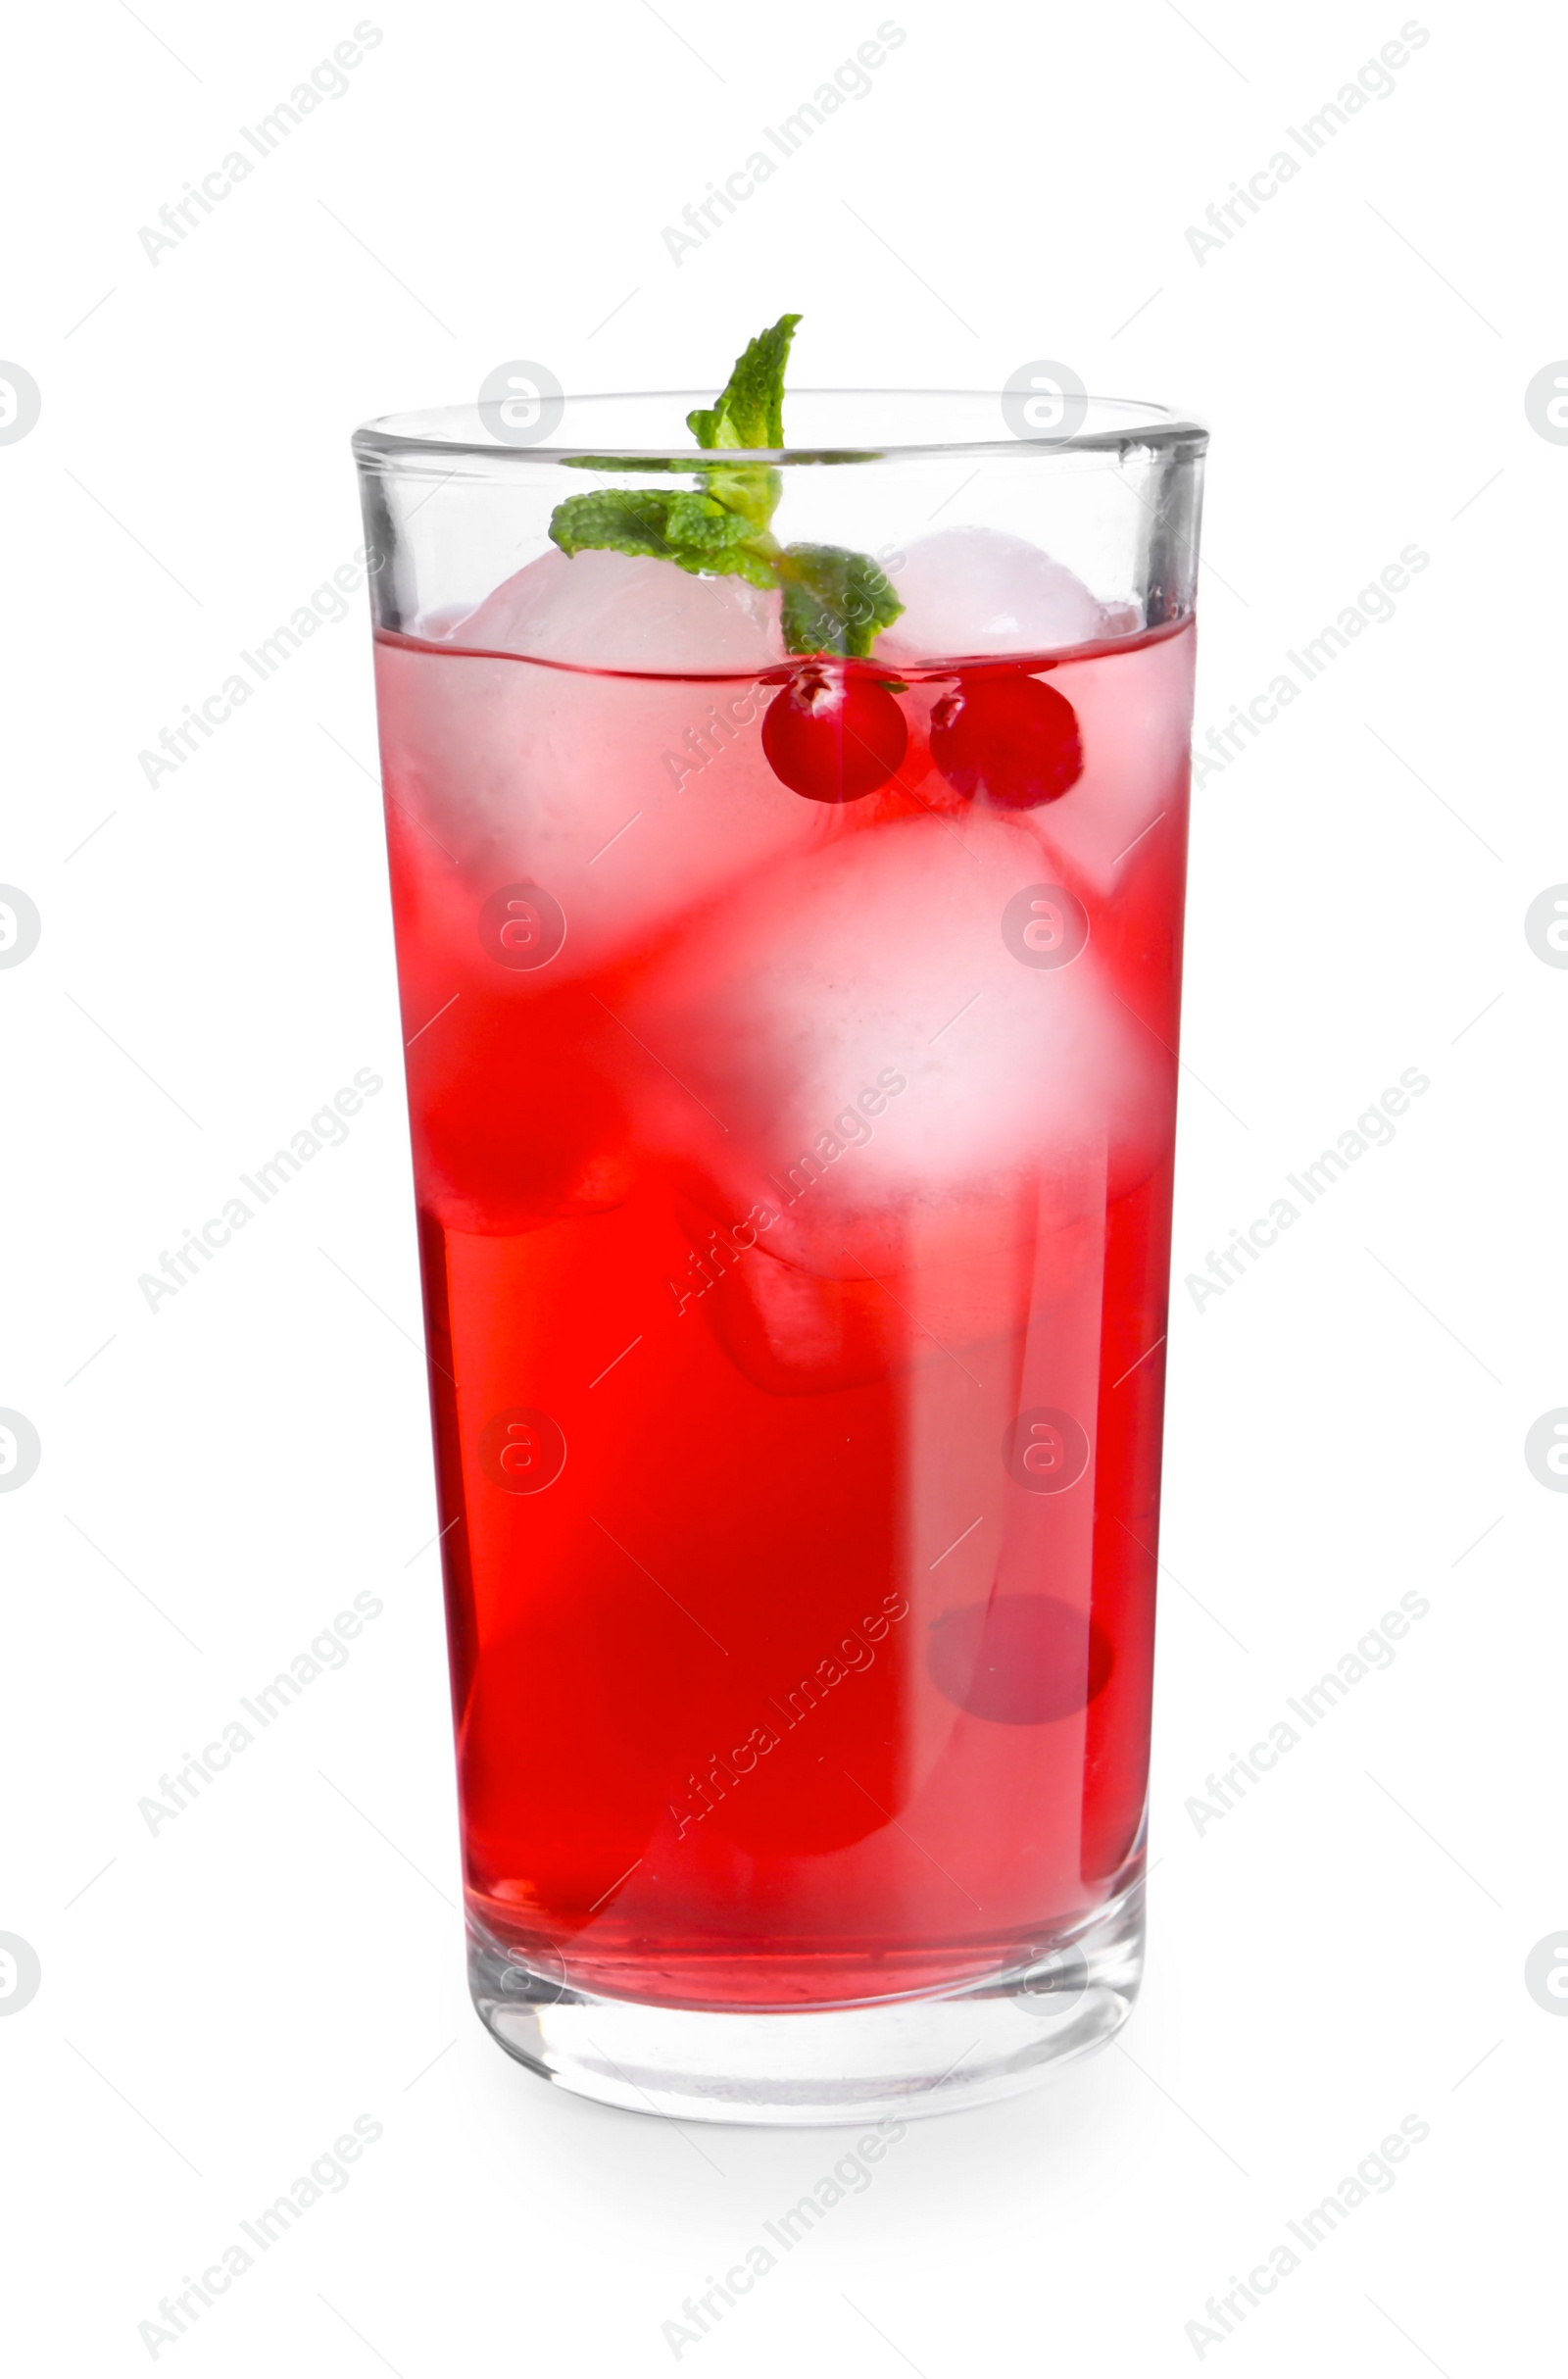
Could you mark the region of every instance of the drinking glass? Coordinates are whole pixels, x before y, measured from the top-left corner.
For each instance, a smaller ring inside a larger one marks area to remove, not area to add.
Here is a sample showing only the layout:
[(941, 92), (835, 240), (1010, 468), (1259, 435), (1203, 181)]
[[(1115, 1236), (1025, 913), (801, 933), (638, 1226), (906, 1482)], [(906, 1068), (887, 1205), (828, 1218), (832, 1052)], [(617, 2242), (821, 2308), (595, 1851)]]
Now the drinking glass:
[(1140, 1975), (1201, 429), (1158, 407), (1098, 399), (1040, 435), (997, 393), (789, 392), (790, 446), (737, 458), (779, 474), (775, 535), (872, 555), (906, 606), (859, 661), (787, 652), (775, 593), (623, 552), (562, 553), (549, 536), (555, 507), (590, 487), (704, 489), (682, 394), (564, 399), (542, 444), (474, 407), (381, 420), (355, 437), (372, 567), (375, 670), (446, 1586), (473, 2000), (496, 2040), (541, 2075), (615, 2106), (730, 2122), (850, 2122), (975, 2103), (1028, 2085), (1124, 2021)]

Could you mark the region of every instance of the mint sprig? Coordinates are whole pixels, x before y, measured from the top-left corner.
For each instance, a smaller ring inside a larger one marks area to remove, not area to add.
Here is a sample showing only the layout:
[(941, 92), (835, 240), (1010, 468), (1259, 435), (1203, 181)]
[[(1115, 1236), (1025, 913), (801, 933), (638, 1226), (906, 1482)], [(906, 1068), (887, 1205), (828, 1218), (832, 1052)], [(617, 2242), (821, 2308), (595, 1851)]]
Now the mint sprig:
[(697, 409), (687, 415), (687, 424), (702, 448), (780, 448), (783, 444), (782, 407), (784, 375), (799, 315), (786, 314), (773, 325), (753, 339), (736, 362), (728, 381), (711, 410)]
[[(784, 642), (791, 653), (866, 657), (877, 634), (896, 620), (904, 608), (879, 565), (868, 555), (821, 544), (779, 545), (769, 526), (782, 491), (782, 474), (770, 466), (701, 460), (694, 455), (689, 469), (701, 475), (701, 489), (687, 492), (609, 488), (564, 500), (551, 515), (550, 537), (567, 556), (588, 548), (662, 558), (695, 574), (736, 574), (758, 587), (781, 589)], [(712, 407), (693, 409), (686, 421), (705, 455), (783, 447), (783, 378), (799, 315), (786, 315), (749, 343)], [(676, 461), (586, 456), (571, 458), (576, 467), (599, 470), (682, 471), (687, 467)]]
[(693, 493), (671, 495), (656, 491), (608, 489), (563, 502), (552, 515), (551, 537), (568, 556), (584, 549), (611, 549), (630, 555), (659, 557), (694, 573), (737, 574), (765, 589), (779, 583), (770, 562), (751, 548), (751, 526), (742, 516), (709, 496)]
[(787, 650), (802, 653), (827, 651), (865, 656), (875, 636), (899, 617), (904, 608), (879, 565), (867, 555), (829, 545), (798, 544), (785, 548), (779, 564), (783, 588), (783, 620)]

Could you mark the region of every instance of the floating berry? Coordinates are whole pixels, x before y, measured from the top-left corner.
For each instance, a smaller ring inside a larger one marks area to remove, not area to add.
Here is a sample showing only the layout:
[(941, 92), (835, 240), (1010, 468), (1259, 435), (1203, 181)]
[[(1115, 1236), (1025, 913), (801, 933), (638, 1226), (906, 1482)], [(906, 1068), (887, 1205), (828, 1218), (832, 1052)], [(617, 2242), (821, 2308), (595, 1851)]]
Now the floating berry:
[(814, 662), (801, 669), (769, 705), (761, 726), (762, 749), (775, 774), (794, 791), (810, 799), (837, 804), (861, 798), (886, 781), (898, 768), (906, 752), (908, 731), (903, 710), (886, 685), (870, 674)]
[(1086, 1614), (1050, 1596), (1004, 1595), (948, 1611), (933, 1624), (927, 1647), (927, 1667), (933, 1681), (950, 1701), (978, 1717), (1006, 1725), (1042, 1725), (1069, 1717), (1086, 1707), (1106, 1685), (1115, 1662), (1110, 1638)]
[(1077, 780), (1083, 769), (1083, 754), (1076, 716), (1070, 703), (1054, 688), (1023, 673), (989, 672), (961, 678), (957, 690), (940, 700), (931, 714), (930, 745), (933, 759), (947, 780), (969, 800), (981, 794), (994, 808), (1029, 810), (1062, 796)]

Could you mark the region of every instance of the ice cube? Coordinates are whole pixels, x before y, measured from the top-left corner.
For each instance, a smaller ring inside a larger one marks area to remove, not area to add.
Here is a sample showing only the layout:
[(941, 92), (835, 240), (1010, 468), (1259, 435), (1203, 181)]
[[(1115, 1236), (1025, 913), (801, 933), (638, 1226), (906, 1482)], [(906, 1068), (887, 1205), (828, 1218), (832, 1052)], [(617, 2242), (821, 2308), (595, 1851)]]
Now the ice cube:
[(683, 934), (628, 1000), (627, 1022), (679, 1081), (686, 1104), (681, 1208), (693, 1248), (709, 1247), (719, 1279), (697, 1307), (747, 1377), (776, 1393), (808, 1393), (887, 1376), (1011, 1333), (1024, 1313), (1059, 1314), (1097, 1273), (1105, 1204), (1144, 1180), (1168, 1145), (1175, 1093), (1170, 1054), (1121, 1002), (1091, 942), (1059, 967), (1030, 963), (1007, 933), (1008, 904), (1053, 880), (1054, 863), (1029, 824), (970, 814), (954, 824), (930, 817), (858, 827), (746, 883)]
[(682, 674), (754, 670), (783, 660), (779, 595), (733, 576), (696, 575), (662, 560), (589, 549), (571, 558), (557, 550), (543, 555), (496, 588), (466, 619), (445, 632), (446, 639), (471, 649), (499, 651), (587, 668)]
[(998, 653), (1054, 651), (1079, 645), (1104, 632), (1102, 608), (1089, 588), (1065, 566), (1022, 537), (986, 527), (957, 525), (914, 542), (893, 581), (906, 611), (876, 644), (877, 657), (913, 666), (919, 662)]
[[(546, 627), (544, 602), (520, 604), (534, 627), (509, 622), (503, 588), (437, 652), (387, 642), (377, 650), (377, 680), (390, 833), (424, 900), (450, 910), (458, 946), (479, 953), (483, 903), (500, 888), (529, 883), (542, 887), (564, 916), (566, 930), (539, 975), (551, 986), (618, 960), (673, 926), (686, 909), (718, 897), (733, 878), (833, 832), (833, 811), (786, 790), (760, 751), (760, 723), (776, 689), (758, 672), (694, 673), (573, 666), (526, 659), (495, 644), (481, 652), (489, 628), (538, 640)], [(598, 553), (555, 560), (567, 574), (592, 562), (642, 570), (622, 557)], [(514, 590), (536, 570), (546, 586), (559, 575), (548, 557), (511, 583)], [(622, 620), (624, 662), (635, 620), (629, 610)]]
[(689, 1092), (695, 1122), (713, 1115), (725, 1131), (695, 1130), (687, 1153), (701, 1205), (723, 1224), (743, 1221), (759, 1203), (778, 1213), (765, 1231), (766, 1255), (839, 1282), (919, 1266), (951, 1239), (966, 1267), (1033, 1237), (1043, 1228), (1065, 1233), (1147, 1175), (1166, 1144), (1172, 1121), (1173, 1066), (1167, 1051), (1115, 995), (1091, 944), (1058, 967), (1021, 961), (1005, 927), (1009, 903), (1048, 880), (1051, 863), (1029, 827), (972, 815), (954, 830), (935, 818), (884, 823), (777, 864), (694, 926), (645, 980), (628, 1019)]

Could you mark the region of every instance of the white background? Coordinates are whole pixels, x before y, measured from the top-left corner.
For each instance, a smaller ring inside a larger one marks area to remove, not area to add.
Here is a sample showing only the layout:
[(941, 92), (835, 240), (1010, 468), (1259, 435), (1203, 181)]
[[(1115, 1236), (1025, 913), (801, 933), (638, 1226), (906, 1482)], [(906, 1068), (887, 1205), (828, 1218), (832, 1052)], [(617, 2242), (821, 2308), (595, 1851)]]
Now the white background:
[[(1531, 428), (1525, 386), (1568, 348), (1557, 221), (1565, 37), (1546, 10), (1420, 6), (1431, 38), (1299, 175), (1201, 264), (1184, 235), (1407, 24), (1402, 2), (1266, 11), (1234, 0), (1036, 9), (897, 3), (908, 38), (803, 152), (679, 266), (661, 233), (875, 30), (880, 10), (372, 3), (383, 39), (271, 159), (156, 264), (137, 234), (352, 31), (357, 7), (88, 3), (13, 22), (3, 167), (12, 250), (0, 349), (42, 387), (38, 426), (0, 452), (6, 704), (0, 876), (37, 903), (43, 939), (0, 983), (7, 1158), (1, 1398), (41, 1432), (37, 1475), (3, 1499), (0, 1925), (37, 1951), (42, 1988), (2, 2023), (7, 2362), (25, 2373), (142, 2370), (142, 2322), (363, 2112), (385, 2128), (351, 2177), (158, 2359), (189, 2373), (662, 2372), (662, 2325), (843, 2153), (840, 2134), (683, 2131), (553, 2094), (486, 2041), (466, 2003), (438, 1574), (364, 599), (156, 787), (137, 759), (359, 543), (347, 432), (368, 415), (470, 396), (497, 362), (539, 358), (570, 388), (715, 382), (752, 330), (798, 307), (803, 382), (996, 386), (1028, 358), (1064, 357), (1093, 388), (1188, 405), (1212, 423), (1198, 740), (1415, 542), (1425, 573), (1196, 799), (1147, 1994), (1121, 2043), (1030, 2098), (912, 2128), (875, 2177), (682, 2360), (708, 2374), (1183, 2370), (1493, 2374), (1550, 2353), (1563, 2023), (1526, 1992), (1526, 1955), (1568, 1918), (1560, 1852), (1563, 1502), (1526, 1469), (1525, 1430), (1568, 1398), (1560, 1237), (1564, 973), (1526, 945), (1526, 907), (1567, 874), (1559, 712), (1564, 449)], [(388, 1089), (178, 1300), (149, 1313), (136, 1278), (364, 1066)], [(385, 1602), (352, 1655), (155, 1838), (137, 1801), (362, 1590)], [(1431, 1091), (1242, 1282), (1199, 1311), (1180, 1283), (1410, 1066)], [(1199, 1833), (1186, 1803), (1408, 1591), (1431, 1611), (1245, 1802)], [(1200, 2354), (1185, 2328), (1410, 2113), (1431, 2137), (1244, 2325)]]

